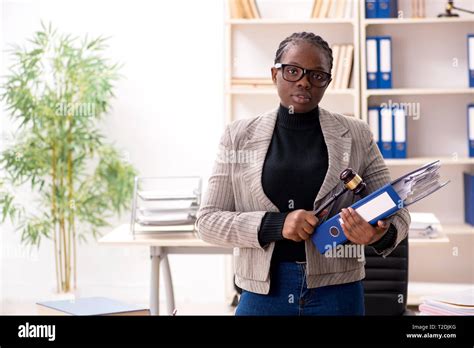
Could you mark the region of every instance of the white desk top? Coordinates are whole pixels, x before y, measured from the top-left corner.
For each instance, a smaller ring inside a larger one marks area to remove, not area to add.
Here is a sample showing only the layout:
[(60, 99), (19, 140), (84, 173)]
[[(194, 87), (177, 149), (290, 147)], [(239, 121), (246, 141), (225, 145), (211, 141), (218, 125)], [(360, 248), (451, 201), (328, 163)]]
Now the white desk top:
[(134, 246), (153, 246), (176, 247), (203, 247), (210, 248), (208, 247), (223, 248), (205, 242), (200, 239), (195, 232), (179, 232), (171, 233), (165, 232), (136, 234), (135, 237), (130, 233), (130, 224), (122, 224), (111, 232), (102, 237), (99, 241), (100, 244), (111, 245)]
[(408, 292), (407, 305), (418, 305), (422, 303), (424, 296), (434, 296), (447, 293), (453, 292), (457, 292), (469, 289), (473, 289), (473, 284), (459, 283), (438, 283), (420, 282), (408, 281)]

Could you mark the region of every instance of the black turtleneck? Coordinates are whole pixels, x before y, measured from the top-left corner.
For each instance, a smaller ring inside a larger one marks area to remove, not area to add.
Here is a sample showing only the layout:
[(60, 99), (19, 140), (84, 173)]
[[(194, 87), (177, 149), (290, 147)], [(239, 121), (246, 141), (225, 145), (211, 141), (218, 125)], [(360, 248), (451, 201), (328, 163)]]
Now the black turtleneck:
[(291, 211), (300, 209), (313, 210), (314, 201), (324, 180), (328, 167), (328, 154), (319, 120), (319, 111), (318, 107), (307, 113), (290, 113), (289, 109), (280, 105), (277, 116), (277, 120), (271, 142), (263, 165), (262, 183), (265, 194), (278, 208), (280, 213), (269, 212), (263, 218), (259, 235), (260, 240), (263, 245), (276, 240), (276, 244), (272, 260), (283, 261), (306, 261), (305, 243), (283, 239), (281, 232), (286, 215)]
[[(328, 169), (328, 154), (319, 119), (319, 111), (318, 107), (307, 113), (290, 113), (288, 109), (280, 104), (276, 123), (270, 145), (263, 165), (262, 182), (263, 189), (268, 198), (276, 205), (280, 212), (267, 212), (262, 220), (258, 236), (260, 244), (264, 246), (272, 242), (276, 242), (272, 260), (277, 262), (290, 261), (306, 261), (305, 242), (296, 242), (283, 238), (282, 230), (286, 217), (291, 211), (301, 209), (312, 211), (315, 199), (321, 187)], [(378, 252), (394, 244), (396, 237), (396, 228), (391, 224), (388, 232), (378, 242), (371, 244)]]

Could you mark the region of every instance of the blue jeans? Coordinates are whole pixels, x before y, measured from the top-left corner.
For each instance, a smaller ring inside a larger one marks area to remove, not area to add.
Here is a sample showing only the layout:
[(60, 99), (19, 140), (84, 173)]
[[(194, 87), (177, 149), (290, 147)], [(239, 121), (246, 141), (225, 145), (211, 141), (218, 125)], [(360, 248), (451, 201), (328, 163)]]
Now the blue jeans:
[(271, 284), (269, 294), (263, 295), (243, 290), (236, 310), (235, 315), (240, 316), (261, 315), (304, 316), (331, 315), (341, 316), (354, 315), (364, 315), (364, 293), (362, 282), (358, 281), (344, 284), (326, 286), (317, 288), (308, 289), (306, 281), (306, 264), (295, 262), (282, 262), (271, 266)]

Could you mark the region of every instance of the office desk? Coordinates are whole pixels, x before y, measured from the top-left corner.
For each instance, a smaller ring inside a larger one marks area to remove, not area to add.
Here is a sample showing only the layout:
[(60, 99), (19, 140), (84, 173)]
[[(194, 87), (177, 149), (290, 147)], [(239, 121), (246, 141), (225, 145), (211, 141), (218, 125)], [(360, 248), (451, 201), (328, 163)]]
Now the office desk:
[(168, 257), (169, 254), (232, 254), (234, 249), (215, 246), (207, 243), (199, 239), (196, 233), (192, 232), (174, 232), (144, 233), (133, 236), (130, 231), (130, 224), (123, 224), (118, 227), (100, 239), (99, 243), (104, 245), (117, 246), (142, 246), (150, 248), (151, 273), (150, 298), (150, 311), (152, 315), (159, 315), (160, 264), (163, 266), (163, 273), (165, 292), (166, 290), (168, 313), (170, 314), (174, 311), (175, 307), (172, 279)]

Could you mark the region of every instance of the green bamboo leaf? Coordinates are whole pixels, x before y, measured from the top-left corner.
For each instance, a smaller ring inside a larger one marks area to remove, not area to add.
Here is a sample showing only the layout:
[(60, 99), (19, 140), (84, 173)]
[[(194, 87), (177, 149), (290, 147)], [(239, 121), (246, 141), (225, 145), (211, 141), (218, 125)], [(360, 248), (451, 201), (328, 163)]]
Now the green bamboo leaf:
[[(121, 66), (102, 56), (109, 38), (100, 37), (80, 39), (67, 34), (58, 34), (51, 23), (41, 22), (41, 30), (35, 32), (29, 40), (33, 44), (29, 50), (19, 44), (11, 45), (9, 52), (12, 63), (0, 86), (0, 98), (4, 103), (10, 118), (18, 125), (18, 132), (14, 135), (15, 144), (0, 154), (0, 170), (6, 174), (6, 182), (14, 189), (19, 189), (27, 182), (33, 192), (39, 196), (38, 209), (44, 212), (39, 216), (26, 215), (26, 210), (15, 202), (15, 194), (5, 194), (3, 180), (0, 186), (0, 208), (3, 223), (5, 219), (16, 220), (15, 227), (20, 234), (22, 243), (39, 246), (43, 238), (51, 238), (51, 233), (62, 224), (67, 231), (77, 227), (77, 238), (84, 241), (87, 234), (96, 239), (100, 234), (100, 229), (108, 225), (110, 218), (123, 212), (131, 201), (134, 177), (137, 173), (133, 167), (121, 159), (118, 150), (108, 144), (105, 136), (100, 130), (98, 123), (110, 109), (110, 102), (114, 95), (114, 81), (122, 77), (118, 72)], [(84, 116), (82, 106), (93, 105), (93, 112)]]

